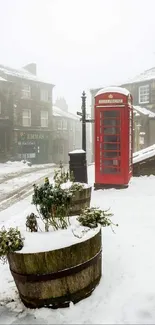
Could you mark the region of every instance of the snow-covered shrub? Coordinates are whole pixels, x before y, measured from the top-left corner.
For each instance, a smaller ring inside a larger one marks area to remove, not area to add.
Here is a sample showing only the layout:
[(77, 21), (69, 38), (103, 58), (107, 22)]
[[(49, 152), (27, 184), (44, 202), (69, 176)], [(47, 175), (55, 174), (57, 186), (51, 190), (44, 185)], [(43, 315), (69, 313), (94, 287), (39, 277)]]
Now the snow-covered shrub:
[(69, 211), (71, 202), (71, 198), (72, 194), (69, 190), (65, 190), (58, 186), (53, 186), (49, 181), (47, 177), (44, 184), (40, 186), (34, 185), (34, 191), (32, 199), (32, 204), (34, 204), (35, 205), (39, 215), (42, 220), (45, 224), (45, 231), (49, 231), (49, 226), (51, 226), (56, 230), (60, 228), (62, 229), (66, 229), (67, 228), (69, 223), (69, 219), (65, 217), (69, 216)]
[(72, 172), (70, 175), (69, 171), (65, 172), (67, 171), (63, 170), (63, 166), (61, 162), (60, 164), (60, 169), (55, 170), (54, 173), (54, 179), (53, 177), (55, 185), (55, 186), (60, 187), (61, 185), (62, 184), (68, 182), (68, 181), (73, 182), (74, 182), (74, 177)]
[(31, 214), (27, 216), (26, 221), (26, 229), (28, 229), (32, 232), (37, 232), (38, 230), (38, 226), (37, 219), (38, 217), (33, 213), (31, 213)]
[[(60, 170), (55, 170), (54, 179), (54, 184), (50, 184), (48, 177), (45, 178), (45, 183), (41, 186), (33, 184), (34, 192), (32, 198), (32, 202), (36, 207), (38, 213), (45, 225), (45, 231), (49, 231), (49, 227), (52, 226), (54, 230), (62, 229), (66, 229), (69, 224), (69, 212), (71, 208), (72, 204), (72, 199), (77, 191), (81, 191), (84, 187), (84, 185), (80, 183), (76, 183), (72, 181), (73, 176), (68, 174), (70, 173), (63, 171), (62, 165), (60, 165)], [(31, 213), (31, 217), (28, 216), (26, 227), (33, 231), (37, 231), (37, 220), (33, 218)], [(64, 185), (67, 184), (67, 186), (63, 187), (62, 184)], [(33, 227), (32, 223), (34, 225), (34, 229)]]
[(10, 253), (21, 250), (23, 248), (24, 244), (24, 238), (22, 238), (20, 231), (17, 229), (11, 228), (7, 230), (3, 227), (0, 231), (0, 260), (3, 260), (1, 261), (6, 262), (7, 260), (7, 255)]
[(104, 227), (108, 226), (112, 226), (113, 225), (118, 226), (116, 223), (116, 225), (111, 221), (110, 217), (114, 216), (113, 215), (112, 213), (108, 213), (109, 210), (104, 211), (94, 207), (89, 207), (91, 208), (85, 208), (82, 212), (81, 214), (77, 219), (83, 227), (84, 226), (91, 228), (96, 228), (98, 225), (99, 224)]

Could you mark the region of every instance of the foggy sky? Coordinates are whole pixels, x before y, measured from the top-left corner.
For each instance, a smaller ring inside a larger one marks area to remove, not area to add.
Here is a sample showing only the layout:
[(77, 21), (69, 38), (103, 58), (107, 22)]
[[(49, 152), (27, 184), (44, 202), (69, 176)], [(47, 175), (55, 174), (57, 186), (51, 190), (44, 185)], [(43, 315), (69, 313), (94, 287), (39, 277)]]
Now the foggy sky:
[(90, 102), (89, 88), (106, 86), (117, 83), (122, 83), (146, 69), (150, 68), (155, 65), (155, 0), (62, 0), (0, 0), (0, 63), (14, 67), (20, 67), (32, 62), (36, 62), (38, 67), (38, 75), (46, 79), (56, 85), (54, 92), (54, 98), (61, 95), (65, 97), (69, 106), (69, 110), (75, 112), (81, 108), (81, 94), (84, 89), (88, 96), (88, 100), (87, 105), (89, 110)]

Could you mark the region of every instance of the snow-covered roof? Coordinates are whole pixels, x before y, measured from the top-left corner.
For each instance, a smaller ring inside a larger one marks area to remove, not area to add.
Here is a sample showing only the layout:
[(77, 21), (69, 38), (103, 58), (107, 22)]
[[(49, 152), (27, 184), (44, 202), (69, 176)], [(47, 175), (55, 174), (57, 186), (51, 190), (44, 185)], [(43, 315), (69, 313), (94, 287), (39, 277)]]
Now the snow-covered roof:
[(74, 114), (71, 113), (63, 110), (56, 106), (53, 106), (53, 116), (58, 117), (65, 117), (69, 119), (78, 120), (79, 120), (79, 117)]
[(134, 108), (133, 113), (134, 113), (136, 117), (140, 116), (140, 115)]
[(134, 153), (133, 154), (133, 163), (141, 162), (142, 161), (148, 158), (150, 158), (154, 156), (155, 156), (155, 145), (153, 145), (151, 146), (141, 150)]
[(137, 112), (141, 113), (141, 114), (149, 116), (151, 118), (155, 118), (155, 113), (151, 111), (146, 108), (138, 106), (133, 106), (133, 109)]
[(5, 82), (7, 82), (7, 80), (1, 77), (0, 76), (0, 81)]
[(152, 68), (147, 70), (146, 70), (142, 73), (131, 79), (130, 79), (126, 82), (124, 84), (136, 83), (148, 81), (154, 79), (155, 79), (155, 67)]
[(22, 79), (31, 80), (37, 82), (38, 82), (49, 84), (53, 84), (51, 83), (46, 81), (48, 80), (42, 80), (35, 75), (34, 75), (26, 70), (26, 69), (23, 68), (19, 69), (14, 69), (6, 66), (0, 65), (0, 74), (1, 72), (5, 74), (7, 78), (7, 75), (15, 76)]
[(109, 92), (109, 93), (113, 92), (121, 94), (126, 95), (126, 96), (130, 94), (130, 93), (127, 89), (120, 87), (108, 87), (104, 88), (98, 91), (96, 95), (95, 96), (95, 97), (101, 94), (103, 94)]

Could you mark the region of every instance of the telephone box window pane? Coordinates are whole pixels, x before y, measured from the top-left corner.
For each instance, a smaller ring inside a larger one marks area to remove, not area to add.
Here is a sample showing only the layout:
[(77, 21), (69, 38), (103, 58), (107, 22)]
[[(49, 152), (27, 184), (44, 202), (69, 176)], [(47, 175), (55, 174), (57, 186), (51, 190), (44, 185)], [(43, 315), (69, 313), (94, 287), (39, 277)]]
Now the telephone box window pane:
[(118, 143), (104, 143), (103, 146), (103, 150), (120, 150), (120, 144)]
[(100, 143), (100, 149), (103, 150), (119, 150), (120, 143), (119, 139), (120, 141), (120, 137), (118, 136), (114, 136), (110, 137), (110, 136), (107, 137), (108, 136), (104, 137), (103, 141), (104, 142)]
[(104, 127), (103, 130), (103, 134), (112, 134), (110, 135), (116, 134), (120, 134), (120, 128), (112, 127)]
[(119, 136), (115, 135), (107, 135), (109, 136), (105, 135), (104, 138), (104, 142), (112, 143), (119, 142), (120, 142), (120, 136), (118, 135)]
[(104, 168), (106, 166), (115, 167), (119, 167), (120, 165), (120, 160), (116, 159), (116, 156), (115, 159), (104, 160), (103, 162)]
[(115, 157), (117, 156), (113, 157), (107, 157), (109, 158), (108, 162), (100, 158), (100, 167), (104, 166), (105, 167), (113, 167), (111, 168), (118, 167), (116, 168), (120, 167), (121, 163), (119, 159), (119, 157)]
[(116, 159), (113, 159), (113, 165), (118, 167), (119, 166), (120, 168), (120, 160)]
[(100, 124), (104, 126), (119, 126), (120, 124), (120, 120), (118, 119), (104, 119), (100, 121)]
[(120, 128), (119, 127), (115, 128), (117, 127), (113, 127), (107, 126), (109, 127), (104, 127), (100, 128), (100, 134), (103, 135), (110, 134), (108, 135), (120, 134)]
[(104, 114), (101, 116), (104, 118), (106, 118), (111, 117), (109, 118), (115, 117), (119, 117), (120, 116), (120, 112), (118, 111), (114, 111), (108, 110), (110, 111), (104, 111), (100, 113)]
[(118, 151), (119, 152), (113, 151), (103, 151), (103, 157), (108, 158), (119, 157), (120, 156), (120, 152)]
[(113, 160), (111, 159), (107, 159), (109, 160), (104, 160), (103, 164), (105, 165), (103, 166), (113, 166)]

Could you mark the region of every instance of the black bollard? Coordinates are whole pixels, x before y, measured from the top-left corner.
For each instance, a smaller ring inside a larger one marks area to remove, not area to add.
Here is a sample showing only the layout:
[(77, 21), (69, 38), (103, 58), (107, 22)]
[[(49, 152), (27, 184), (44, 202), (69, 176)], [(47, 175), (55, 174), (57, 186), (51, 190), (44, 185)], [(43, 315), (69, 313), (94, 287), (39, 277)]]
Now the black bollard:
[(69, 152), (70, 161), (69, 162), (69, 166), (70, 174), (73, 173), (74, 178), (75, 182), (88, 183), (87, 171), (87, 167), (86, 152), (83, 150), (76, 150)]

